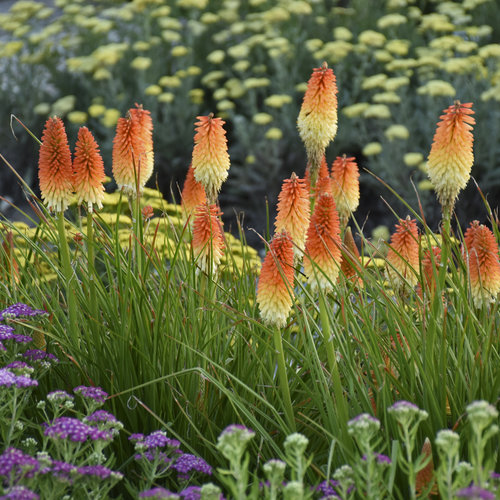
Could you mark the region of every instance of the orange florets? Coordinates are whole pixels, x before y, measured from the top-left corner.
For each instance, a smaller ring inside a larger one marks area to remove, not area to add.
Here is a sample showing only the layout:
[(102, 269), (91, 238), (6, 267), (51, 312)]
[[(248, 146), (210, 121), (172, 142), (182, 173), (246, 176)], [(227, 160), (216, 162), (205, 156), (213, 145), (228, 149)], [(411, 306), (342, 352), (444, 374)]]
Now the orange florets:
[(349, 217), (358, 207), (360, 195), (359, 190), (359, 172), (357, 164), (354, 157), (347, 157), (344, 155), (341, 157), (337, 157), (332, 166), (331, 176), (332, 180), (332, 191), (341, 220), (347, 221)]
[(186, 216), (189, 217), (193, 214), (198, 206), (206, 202), (206, 196), (204, 188), (202, 184), (196, 181), (192, 165), (190, 165), (188, 169), (181, 196), (181, 205)]

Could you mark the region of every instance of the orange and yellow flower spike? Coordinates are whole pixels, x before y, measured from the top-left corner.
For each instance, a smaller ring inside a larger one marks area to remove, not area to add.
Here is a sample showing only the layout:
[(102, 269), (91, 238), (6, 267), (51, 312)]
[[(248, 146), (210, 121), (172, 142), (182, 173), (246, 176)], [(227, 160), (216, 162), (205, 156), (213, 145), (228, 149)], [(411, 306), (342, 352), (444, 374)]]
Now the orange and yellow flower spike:
[(417, 284), (417, 275), (419, 267), (419, 235), (416, 220), (412, 219), (408, 216), (406, 220), (400, 219), (398, 224), (396, 224), (396, 232), (391, 236), (390, 247), (387, 256), (387, 266), (386, 273), (389, 281), (395, 290), (399, 291), (403, 289), (407, 283), (411, 288)]
[(421, 454), (424, 458), (429, 460), (426, 466), (419, 470), (417, 474), (416, 473), (415, 489), (418, 495), (423, 495), (424, 492), (427, 493), (426, 498), (438, 495), (438, 485), (434, 476), (434, 466), (432, 450), (432, 444), (427, 436), (422, 447)]
[(294, 257), (293, 247), (290, 236), (284, 231), (274, 236), (262, 265), (257, 292), (257, 301), (262, 319), (267, 324), (273, 325), (279, 328), (284, 327), (293, 304), (294, 269), (293, 265)]
[(92, 213), (94, 204), (101, 210), (105, 191), (103, 184), (105, 177), (104, 164), (97, 144), (93, 136), (87, 127), (80, 127), (78, 134), (73, 162), (74, 182), (74, 187), (78, 204), (87, 203), (88, 211)]
[(345, 226), (351, 214), (358, 208), (360, 195), (359, 188), (359, 170), (354, 157), (347, 157), (344, 155), (341, 157), (337, 157), (333, 163), (331, 171), (332, 185), (332, 190), (342, 225)]
[(332, 285), (336, 282), (338, 276), (341, 264), (341, 249), (340, 226), (339, 217), (332, 194), (322, 194), (317, 199), (308, 229), (305, 249), (304, 264), (304, 271), (313, 290), (320, 288), (326, 293), (334, 289)]
[(461, 103), (455, 100), (455, 103), (444, 110), (444, 114), (440, 116), (441, 121), (438, 123), (430, 153), (429, 152), (427, 167), (429, 176), (443, 209), (443, 215), (448, 218), (451, 214), (456, 199), (459, 193), (468, 183), (473, 162), (473, 140), (472, 127), (475, 123), (473, 116), (472, 103)]
[(479, 308), (495, 301), (497, 296), (500, 292), (500, 274), (499, 247), (494, 235), (490, 229), (474, 220), (465, 234), (465, 242), (468, 259), (468, 267), (472, 298), (476, 307)]
[(197, 117), (194, 140), (195, 143), (192, 154), (192, 163), (195, 179), (204, 186), (209, 203), (215, 203), (222, 184), (227, 178), (230, 165), (230, 160), (227, 148), (226, 132), (223, 127), (225, 122), (220, 118), (215, 118), (213, 114)]
[(422, 261), (422, 283), (417, 284), (417, 292), (420, 297), (423, 298), (423, 290), (432, 296), (434, 294), (437, 285), (436, 278), (439, 272), (439, 268), (441, 263), (441, 248), (434, 246), (429, 250), (428, 248), (425, 252)]
[(73, 188), (73, 172), (72, 167), (71, 154), (64, 125), (61, 119), (57, 117), (50, 117), (46, 122), (42, 138), (42, 142), (39, 153), (39, 182), (42, 199), (48, 207), (56, 212), (64, 212), (69, 205), (72, 198)]
[(195, 212), (197, 207), (201, 204), (206, 203), (206, 194), (203, 186), (201, 183), (197, 182), (194, 176), (194, 169), (190, 163), (181, 194), (181, 205), (186, 218), (191, 217)]
[(225, 245), (222, 224), (219, 217), (222, 214), (219, 208), (214, 204), (203, 203), (197, 208), (193, 226), (193, 232), (192, 247), (194, 257), (200, 269), (207, 274), (214, 274), (217, 269), (224, 254)]
[(112, 172), (119, 189), (123, 189), (127, 195), (132, 196), (141, 191), (152, 173), (153, 156), (151, 132), (152, 124), (149, 112), (139, 107), (130, 109), (126, 118), (119, 118), (113, 143), (112, 161)]
[(305, 145), (310, 167), (311, 187), (315, 186), (322, 158), (329, 143), (335, 137), (337, 130), (337, 88), (335, 75), (325, 61), (321, 68), (314, 68), (308, 83), (297, 122), (300, 136)]
[(290, 179), (286, 179), (283, 183), (281, 191), (278, 197), (277, 214), (275, 222), (275, 230), (277, 234), (286, 231), (292, 239), (294, 246), (294, 254), (296, 258), (302, 255), (305, 247), (306, 232), (309, 225), (310, 215), (310, 209), (309, 194), (305, 185), (305, 181), (297, 177), (293, 172)]

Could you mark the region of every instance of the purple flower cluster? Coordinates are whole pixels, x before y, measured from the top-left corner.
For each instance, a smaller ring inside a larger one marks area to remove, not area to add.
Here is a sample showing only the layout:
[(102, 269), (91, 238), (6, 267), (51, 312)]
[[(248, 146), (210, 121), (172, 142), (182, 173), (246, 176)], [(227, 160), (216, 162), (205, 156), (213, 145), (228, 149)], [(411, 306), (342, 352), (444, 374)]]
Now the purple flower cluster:
[(26, 335), (14, 334), (14, 329), (11, 325), (0, 324), (0, 341), (13, 340), (18, 343), (28, 343), (32, 341), (32, 337)]
[(23, 355), (24, 358), (32, 362), (41, 361), (45, 361), (57, 363), (59, 360), (55, 355), (51, 354), (39, 349), (31, 349), (24, 352)]
[(40, 466), (38, 461), (34, 458), (13, 447), (8, 447), (0, 456), (0, 477), (8, 478), (12, 482), (16, 482), (23, 477), (31, 478), (38, 470)]
[(147, 498), (156, 500), (167, 499), (179, 496), (174, 493), (170, 492), (170, 491), (160, 487), (156, 487), (149, 490), (144, 491), (139, 494), (139, 498)]
[(185, 500), (199, 500), (201, 497), (201, 488), (198, 486), (189, 486), (183, 490), (179, 493), (180, 497), (184, 499)]
[(77, 469), (78, 474), (82, 476), (89, 476), (97, 478), (104, 480), (112, 476), (115, 478), (119, 479), (123, 478), (123, 474), (112, 470), (102, 465), (89, 465), (87, 466), (82, 466)]
[(16, 500), (39, 500), (39, 495), (24, 486), (19, 485), (8, 489), (5, 493), (1, 498), (3, 499)]
[(468, 487), (461, 490), (455, 493), (458, 498), (464, 498), (474, 500), (495, 500), (496, 496), (491, 492), (476, 485), (473, 484)]
[(178, 477), (182, 479), (188, 479), (191, 472), (199, 472), (204, 474), (211, 475), (212, 473), (212, 468), (206, 461), (201, 458), (194, 455), (185, 453), (186, 454), (179, 455), (172, 467), (174, 469), (178, 472)]
[(0, 321), (7, 319), (14, 319), (20, 317), (29, 317), (43, 315), (47, 315), (47, 312), (43, 310), (34, 309), (27, 305), (22, 303), (17, 303), (7, 307), (5, 310), (0, 311)]
[(84, 398), (92, 399), (94, 401), (98, 403), (104, 403), (108, 395), (102, 388), (98, 387), (79, 386), (73, 389), (76, 394), (80, 394)]
[(104, 410), (97, 410), (90, 415), (85, 418), (86, 423), (87, 422), (94, 423), (113, 423), (117, 422), (117, 420), (115, 416), (109, 412), (108, 412)]
[[(383, 454), (376, 453), (374, 454), (376, 459), (376, 460), (379, 465), (389, 465), (392, 463), (391, 459), (387, 456)], [(362, 460), (366, 461), (366, 455), (362, 455)]]
[(0, 386), (6, 387), (10, 387), (14, 386), (18, 388), (25, 388), (39, 385), (37, 381), (25, 375), (17, 375), (13, 373), (7, 368), (0, 368)]
[(112, 433), (106, 430), (101, 430), (96, 427), (86, 424), (75, 418), (67, 417), (59, 417), (49, 424), (45, 423), (45, 429), (44, 433), (46, 436), (58, 439), (68, 439), (74, 442), (84, 442), (88, 439), (93, 441), (102, 440), (108, 441), (112, 439)]
[(132, 433), (128, 440), (136, 444), (136, 449), (140, 449), (140, 448), (149, 450), (157, 448), (161, 448), (167, 446), (173, 449), (174, 452), (179, 451), (180, 453), (180, 442), (174, 439), (168, 438), (165, 432), (157, 430), (146, 436), (143, 434), (137, 433), (133, 434)]
[(325, 497), (338, 497), (338, 495), (335, 488), (339, 485), (339, 482), (335, 480), (326, 480), (322, 482), (317, 486), (316, 491)]

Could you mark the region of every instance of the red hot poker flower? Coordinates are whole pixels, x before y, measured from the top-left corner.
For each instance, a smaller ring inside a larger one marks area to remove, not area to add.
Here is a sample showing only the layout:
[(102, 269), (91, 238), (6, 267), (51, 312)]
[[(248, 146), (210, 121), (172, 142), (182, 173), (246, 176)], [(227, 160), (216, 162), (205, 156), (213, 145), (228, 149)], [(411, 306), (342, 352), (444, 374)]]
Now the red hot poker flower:
[(42, 138), (42, 143), (40, 147), (39, 160), (39, 181), (42, 198), (49, 208), (57, 212), (62, 212), (68, 207), (72, 197), (73, 189), (73, 174), (71, 156), (66, 133), (64, 125), (61, 119), (57, 117), (51, 117), (46, 122)]
[(181, 205), (186, 216), (189, 217), (194, 214), (198, 206), (206, 202), (206, 196), (204, 188), (202, 184), (196, 181), (192, 165), (190, 164), (186, 177), (181, 195)]
[(359, 172), (357, 164), (354, 157), (347, 157), (344, 155), (341, 157), (337, 157), (332, 166), (331, 176), (332, 178), (332, 190), (341, 221), (344, 221), (344, 226), (349, 217), (357, 208), (359, 204)]
[(101, 208), (105, 190), (103, 184), (105, 177), (104, 164), (101, 156), (99, 152), (99, 148), (91, 132), (85, 127), (81, 127), (78, 133), (78, 137), (75, 149), (75, 153), (73, 162), (74, 184), (78, 204), (85, 202), (87, 203), (89, 212), (92, 212), (94, 204)]
[(293, 304), (293, 295), (294, 273), (293, 262), (294, 256), (292, 243), (288, 235), (285, 231), (275, 235), (268, 251), (262, 265), (258, 286), (257, 295), (257, 301), (262, 319), (266, 323), (280, 327), (284, 327)]

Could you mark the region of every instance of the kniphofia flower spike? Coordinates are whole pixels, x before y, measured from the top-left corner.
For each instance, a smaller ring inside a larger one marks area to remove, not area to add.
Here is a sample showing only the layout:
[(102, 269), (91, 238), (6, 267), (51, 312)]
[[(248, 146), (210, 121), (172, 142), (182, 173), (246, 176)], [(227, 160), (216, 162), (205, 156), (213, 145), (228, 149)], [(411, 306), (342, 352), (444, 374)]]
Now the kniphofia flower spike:
[(42, 199), (48, 207), (56, 212), (63, 212), (69, 205), (72, 198), (73, 190), (73, 173), (71, 157), (68, 141), (64, 125), (61, 119), (57, 117), (50, 117), (46, 122), (42, 138), (39, 155), (39, 182)]
[(332, 165), (331, 175), (332, 183), (332, 190), (333, 194), (342, 224), (345, 225), (350, 216), (358, 208), (360, 195), (359, 188), (359, 172), (357, 164), (354, 157), (347, 157), (344, 155), (341, 157), (337, 157)]
[(99, 148), (93, 136), (87, 127), (81, 127), (78, 133), (73, 163), (74, 181), (74, 187), (78, 204), (87, 203), (89, 212), (93, 212), (93, 205), (97, 205), (101, 209), (104, 196), (104, 188), (103, 183), (105, 179), (105, 174), (103, 161), (99, 151)]
[(206, 202), (206, 194), (203, 185), (196, 180), (194, 176), (194, 169), (190, 164), (186, 177), (181, 195), (181, 203), (185, 216), (189, 217), (194, 214), (198, 206)]
[(294, 256), (292, 243), (288, 234), (284, 231), (274, 236), (262, 265), (258, 286), (257, 295), (257, 301), (262, 319), (266, 324), (270, 324), (279, 327), (284, 327), (293, 303), (293, 294), (294, 272), (293, 264)]

